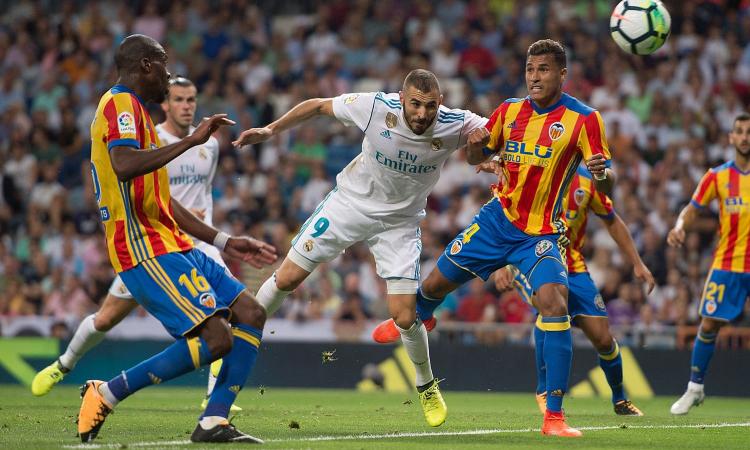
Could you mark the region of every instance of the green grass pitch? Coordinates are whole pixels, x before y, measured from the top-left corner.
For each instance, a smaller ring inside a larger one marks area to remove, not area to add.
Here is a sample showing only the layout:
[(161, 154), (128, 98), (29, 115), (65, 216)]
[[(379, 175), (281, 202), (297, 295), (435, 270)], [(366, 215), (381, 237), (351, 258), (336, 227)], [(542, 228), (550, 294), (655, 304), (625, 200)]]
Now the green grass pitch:
[[(245, 409), (232, 421), (243, 431), (266, 440), (265, 449), (419, 449), (550, 448), (603, 449), (626, 448), (630, 449), (747, 448), (750, 435), (750, 399), (708, 398), (705, 404), (683, 417), (671, 417), (668, 410), (673, 398), (659, 398), (635, 402), (647, 415), (641, 418), (615, 416), (608, 401), (600, 399), (567, 399), (568, 423), (584, 429), (583, 439), (564, 439), (544, 437), (537, 431), (542, 421), (531, 394), (444, 392), (449, 408), (449, 418), (443, 426), (433, 429), (425, 424), (416, 395), (383, 393), (362, 393), (344, 390), (301, 390), (266, 388), (246, 388), (237, 401)], [(75, 419), (79, 405), (78, 390), (69, 386), (56, 387), (47, 397), (34, 398), (26, 388), (0, 385), (0, 448), (26, 449), (61, 448), (177, 448), (187, 446), (190, 432), (194, 428), (203, 391), (198, 388), (151, 387), (123, 402), (107, 420), (95, 444), (83, 446), (75, 435)], [(211, 446), (191, 445), (191, 449)], [(213, 447), (228, 448), (227, 444)]]

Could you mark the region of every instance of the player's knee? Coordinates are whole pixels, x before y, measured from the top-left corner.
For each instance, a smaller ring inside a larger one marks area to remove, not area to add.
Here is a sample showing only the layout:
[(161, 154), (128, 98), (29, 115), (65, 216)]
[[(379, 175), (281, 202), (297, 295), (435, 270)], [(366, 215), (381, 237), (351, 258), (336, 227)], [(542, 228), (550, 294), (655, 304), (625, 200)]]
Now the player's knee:
[(564, 285), (550, 283), (541, 286), (537, 293), (537, 301), (540, 311), (543, 316), (562, 316), (568, 314), (567, 303), (567, 289)]
[(724, 323), (723, 322), (707, 318), (703, 318), (701, 322), (700, 327), (701, 331), (705, 333), (714, 333), (718, 332)]
[(233, 337), (231, 329), (225, 319), (215, 316), (213, 316), (206, 321), (201, 330), (201, 336), (206, 343), (213, 360), (223, 357), (231, 351), (233, 343)]
[(392, 315), (394, 321), (400, 328), (405, 329), (409, 329), (415, 323), (416, 319), (416, 310), (405, 309), (402, 310)]
[(592, 339), (592, 344), (596, 349), (598, 353), (606, 353), (612, 351), (612, 349), (614, 344), (614, 340), (609, 333), (607, 333), (597, 336)]
[(249, 325), (255, 328), (259, 329), (263, 328), (267, 319), (267, 313), (264, 307), (254, 299), (247, 294), (243, 293), (232, 308), (233, 318), (233, 322)]
[(102, 332), (108, 332), (118, 323), (114, 320), (116, 319), (110, 315), (105, 314), (97, 313), (94, 318), (94, 327), (97, 331)]
[(439, 299), (444, 297), (454, 289), (450, 282), (435, 269), (430, 274), (422, 283), (420, 287), (422, 294), (430, 298)]
[(298, 276), (291, 271), (279, 270), (276, 273), (275, 279), (276, 285), (279, 290), (284, 291), (290, 292), (296, 289), (301, 283), (305, 279)]

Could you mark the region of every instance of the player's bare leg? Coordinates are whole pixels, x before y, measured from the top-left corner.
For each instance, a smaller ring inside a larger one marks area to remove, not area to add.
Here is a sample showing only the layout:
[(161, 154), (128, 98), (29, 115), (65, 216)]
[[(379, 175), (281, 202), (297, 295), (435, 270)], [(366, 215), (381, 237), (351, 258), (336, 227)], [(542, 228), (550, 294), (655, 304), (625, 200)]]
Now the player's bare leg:
[[(427, 332), (431, 331), (435, 328), (437, 321), (432, 312), (438, 306), (442, 303), (446, 295), (459, 287), (460, 285), (449, 281), (436, 267), (423, 282), (417, 294), (416, 306), (417, 314), (424, 325)], [(375, 342), (382, 343), (389, 343), (396, 342), (400, 337), (400, 333), (392, 317), (382, 322), (373, 330), (372, 337)], [(427, 310), (420, 315), (420, 301), (427, 306), (421, 309)]]
[(691, 359), (691, 378), (685, 393), (671, 406), (670, 413), (677, 415), (686, 415), (693, 406), (699, 406), (703, 403), (705, 398), (704, 387), (704, 377), (714, 350), (715, 340), (720, 330), (727, 322), (704, 317), (701, 321), (700, 327), (695, 341)]
[(572, 342), (570, 330), (570, 322), (567, 309), (567, 289), (564, 285), (553, 283), (545, 283), (538, 289), (536, 301), (540, 314), (537, 320), (536, 326), (545, 332), (543, 356), (547, 373), (547, 409), (545, 413), (541, 434), (565, 437), (578, 437), (582, 435), (580, 431), (570, 427), (566, 424), (564, 414), (562, 410), (562, 400), (568, 386), (569, 373), (572, 357)]
[(599, 354), (599, 363), (612, 390), (612, 397), (615, 413), (619, 415), (642, 416), (643, 414), (631, 401), (626, 398), (623, 387), (623, 376), (622, 361), (618, 344), (610, 333), (608, 317), (577, 316), (575, 320)]
[(266, 310), (268, 317), (272, 317), (273, 315), (281, 306), (286, 297), (300, 285), (310, 274), (315, 266), (313, 262), (309, 268), (303, 268), (287, 256), (274, 274), (265, 281), (259, 289), (256, 295), (257, 300)]
[(72, 370), (80, 359), (92, 348), (99, 344), (107, 332), (129, 315), (138, 305), (133, 299), (119, 298), (111, 294), (107, 294), (97, 313), (87, 316), (79, 325), (64, 353), (54, 362), (37, 373), (32, 382), (31, 389), (35, 396), (45, 395)]
[[(414, 366), (416, 374), (416, 386), (428, 425), (435, 427), (444, 423), (447, 415), (447, 408), (438, 387), (438, 383), (433, 375), (430, 362), (427, 332), (421, 321), (417, 320), (415, 307), (416, 299), (416, 294), (392, 293), (387, 294), (388, 308), (395, 326), (399, 333), (408, 355)], [(400, 290), (396, 283), (411, 283), (405, 280), (395, 280), (389, 284), (389, 290)], [(417, 286), (415, 281), (413, 286), (409, 286), (408, 290), (412, 290)]]

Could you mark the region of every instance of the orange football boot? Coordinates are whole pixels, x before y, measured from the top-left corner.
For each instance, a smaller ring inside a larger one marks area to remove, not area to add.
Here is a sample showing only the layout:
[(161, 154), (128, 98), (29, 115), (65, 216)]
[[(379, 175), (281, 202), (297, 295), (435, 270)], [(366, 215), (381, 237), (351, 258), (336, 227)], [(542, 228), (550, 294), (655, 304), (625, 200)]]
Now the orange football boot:
[[(379, 324), (372, 332), (372, 338), (375, 342), (383, 344), (392, 343), (398, 341), (401, 336), (397, 328), (393, 319), (387, 319)], [(427, 331), (430, 332), (435, 328), (437, 320), (434, 316), (423, 322)]]
[(99, 391), (99, 386), (105, 383), (103, 381), (95, 380), (89, 380), (82, 386), (81, 393), (82, 401), (78, 417), (78, 432), (82, 442), (90, 442), (95, 439), (108, 414), (112, 411), (112, 407), (107, 402)]
[(543, 435), (566, 437), (581, 437), (582, 433), (578, 430), (570, 427), (566, 424), (564, 414), (563, 412), (552, 412), (546, 409), (543, 424), (541, 431)]

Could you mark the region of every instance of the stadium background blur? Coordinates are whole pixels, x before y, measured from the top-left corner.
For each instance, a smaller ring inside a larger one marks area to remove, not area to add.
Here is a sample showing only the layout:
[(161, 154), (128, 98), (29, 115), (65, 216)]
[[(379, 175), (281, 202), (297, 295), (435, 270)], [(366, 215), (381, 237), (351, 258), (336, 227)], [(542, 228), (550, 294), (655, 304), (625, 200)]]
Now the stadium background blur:
[[(726, 138), (733, 119), (750, 102), (750, 1), (665, 1), (672, 16), (672, 34), (664, 47), (651, 57), (628, 57), (609, 38), (608, 17), (615, 2), (578, 0), (310, 1), (273, 0), (247, 6), (241, 1), (48, 1), (0, 2), (0, 179), (0, 333), (9, 336), (12, 323), (28, 316), (45, 316), (38, 333), (66, 338), (81, 318), (96, 310), (114, 275), (108, 261), (89, 173), (90, 126), (99, 96), (114, 83), (113, 51), (123, 37), (140, 32), (161, 41), (169, 53), (169, 71), (189, 77), (199, 86), (198, 117), (224, 111), (239, 125), (222, 131), (220, 164), (213, 184), (215, 225), (234, 234), (250, 234), (273, 243), (283, 256), (299, 226), (335, 182), (335, 174), (358, 153), (362, 135), (329, 119), (309, 123), (268, 143), (235, 151), (229, 141), (245, 128), (265, 125), (303, 99), (363, 91), (398, 91), (405, 73), (418, 66), (438, 74), (447, 105), (487, 115), (505, 98), (526, 95), (523, 71), (526, 46), (540, 37), (551, 37), (567, 45), (569, 74), (564, 89), (602, 112), (618, 178), (614, 199), (659, 287), (647, 297), (602, 226), (590, 220), (586, 252), (589, 269), (601, 292), (620, 342), (682, 347), (696, 330), (698, 303), (711, 260), (716, 226), (715, 209), (704, 216), (682, 250), (667, 248), (665, 236), (705, 170), (733, 157)], [(362, 339), (369, 319), (385, 318), (385, 284), (375, 276), (374, 263), (365, 246), (357, 245), (331, 264), (323, 265), (276, 314), (294, 323), (327, 323), (339, 339)], [(423, 228), (422, 273), (428, 274), (446, 243), (467, 225), (488, 197), (492, 175), (476, 175), (457, 153), (448, 163), (430, 200)], [(443, 325), (470, 323), (532, 323), (531, 313), (515, 293), (499, 295), (490, 284), (474, 281), (450, 297), (440, 315)], [(461, 335), (466, 341), (499, 342), (510, 336), (500, 328), (484, 327)], [(255, 290), (267, 275), (230, 261), (231, 269)], [(727, 332), (724, 346), (750, 348), (750, 329), (736, 328)], [(749, 302), (739, 326), (750, 326)], [(164, 117), (157, 105), (151, 105), (155, 120)]]

